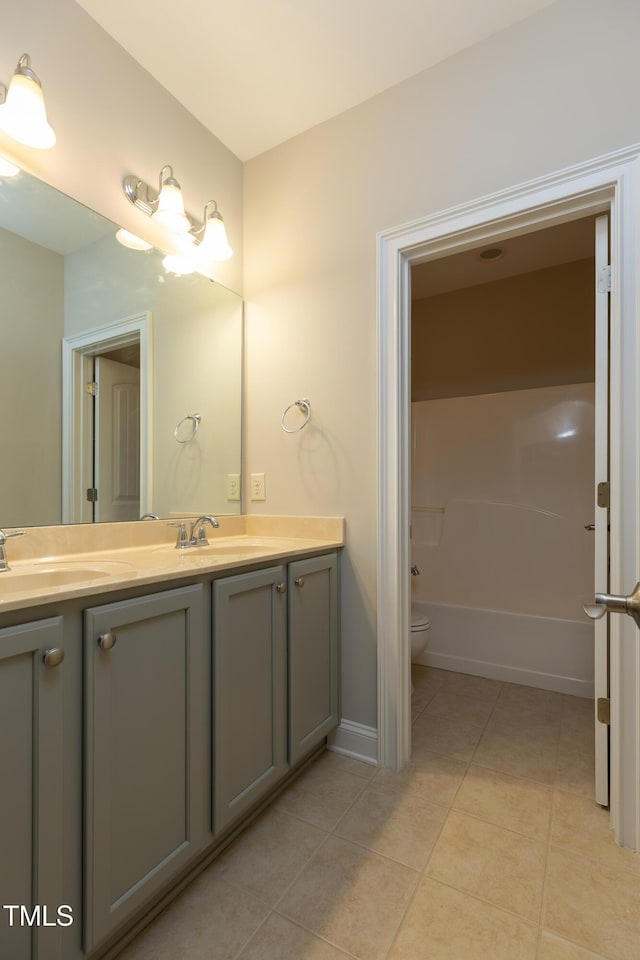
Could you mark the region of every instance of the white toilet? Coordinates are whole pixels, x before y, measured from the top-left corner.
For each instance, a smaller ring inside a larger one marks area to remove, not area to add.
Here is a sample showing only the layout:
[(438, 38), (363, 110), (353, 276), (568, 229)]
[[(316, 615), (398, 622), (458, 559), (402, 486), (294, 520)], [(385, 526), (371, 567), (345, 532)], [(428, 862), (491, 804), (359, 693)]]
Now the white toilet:
[(412, 662), (424, 652), (428, 644), (429, 634), (431, 625), (428, 617), (421, 612), (417, 607), (412, 605), (411, 610), (411, 658)]

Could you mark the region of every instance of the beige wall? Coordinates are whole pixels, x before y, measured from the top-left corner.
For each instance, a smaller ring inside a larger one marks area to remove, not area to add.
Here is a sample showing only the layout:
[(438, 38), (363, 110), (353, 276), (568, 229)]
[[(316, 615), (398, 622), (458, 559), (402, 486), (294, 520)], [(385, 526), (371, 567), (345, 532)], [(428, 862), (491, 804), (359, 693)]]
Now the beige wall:
[[(559, 0), (548, 9), (245, 164), (247, 470), (266, 472), (268, 500), (251, 508), (267, 512), (345, 514), (348, 546), (343, 563), (343, 716), (366, 725), (376, 723), (376, 341), (375, 232), (626, 146), (640, 139), (640, 59), (636, 48), (640, 30), (640, 4), (635, 0)], [(290, 437), (281, 432), (279, 421), (283, 406), (302, 395), (312, 401), (315, 429)]]
[(429, 400), (593, 381), (595, 357), (594, 261), (590, 258), (414, 301), (412, 307), (411, 387), (413, 400)]
[(225, 220), (234, 258), (220, 266), (218, 279), (229, 288), (242, 293), (243, 226), (242, 163), (95, 23), (73, 0), (22, 0), (3, 4), (0, 37), (0, 81), (8, 83), (21, 53), (28, 52), (43, 85), (49, 119), (57, 133), (57, 145), (47, 152), (21, 147), (0, 133), (0, 150), (16, 158), (32, 173), (110, 219), (153, 241), (157, 239), (150, 221), (127, 202), (121, 188), (122, 178), (130, 172), (155, 185), (162, 165), (170, 162), (182, 187), (187, 211), (200, 218), (206, 200), (215, 199)]
[(1, 350), (0, 391), (1, 424), (0, 429), (0, 527), (61, 522), (61, 481), (62, 475), (61, 398), (62, 362), (61, 349), (64, 321), (64, 264), (62, 256), (6, 230), (0, 229)]
[[(348, 544), (343, 567), (343, 715), (367, 725), (376, 722), (376, 425), (375, 232), (635, 142), (640, 138), (640, 59), (637, 55), (640, 15), (638, 0), (559, 0), (547, 10), (266, 153), (245, 165), (246, 288), (248, 293), (246, 373), (246, 471), (266, 471), (268, 500), (249, 507), (257, 512), (346, 515)], [(231, 289), (242, 290), (242, 164), (116, 44), (71, 0), (22, 0), (3, 9), (0, 49), (1, 78), (7, 82), (21, 52), (29, 51), (41, 76), (59, 144), (50, 152), (20, 151), (29, 171), (140, 234), (142, 220), (122, 197), (120, 181), (129, 171), (153, 182), (162, 163), (172, 162), (192, 213), (211, 196), (218, 200), (236, 256), (220, 270), (220, 280)], [(313, 402), (313, 425), (290, 437), (279, 428), (283, 406), (304, 395)], [(0, 146), (21, 157), (11, 142), (1, 139)]]

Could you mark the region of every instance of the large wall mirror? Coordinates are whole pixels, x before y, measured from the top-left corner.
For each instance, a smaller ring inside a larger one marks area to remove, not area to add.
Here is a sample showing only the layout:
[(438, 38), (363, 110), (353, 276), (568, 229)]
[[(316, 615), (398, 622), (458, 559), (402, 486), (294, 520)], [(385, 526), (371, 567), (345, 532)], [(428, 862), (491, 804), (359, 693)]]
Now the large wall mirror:
[(0, 377), (0, 451), (0, 527), (136, 519), (148, 512), (164, 517), (208, 512), (223, 515), (240, 513), (242, 355), (242, 300), (237, 294), (197, 274), (178, 276), (165, 270), (159, 250), (136, 251), (122, 246), (116, 238), (117, 226), (22, 171), (15, 177), (0, 179), (0, 262), (2, 347)]

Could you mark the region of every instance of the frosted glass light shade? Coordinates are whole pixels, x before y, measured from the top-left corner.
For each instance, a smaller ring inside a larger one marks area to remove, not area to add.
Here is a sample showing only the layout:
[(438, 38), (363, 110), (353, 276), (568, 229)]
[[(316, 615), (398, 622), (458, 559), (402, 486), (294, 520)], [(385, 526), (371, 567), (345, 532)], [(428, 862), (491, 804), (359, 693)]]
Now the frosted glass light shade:
[(30, 77), (20, 73), (14, 73), (7, 94), (5, 103), (0, 105), (0, 128), (17, 141), (27, 146), (42, 149), (52, 148), (56, 142), (55, 133), (47, 120), (43, 94), (39, 83)]
[(185, 213), (182, 195), (179, 184), (172, 178), (163, 183), (159, 194), (157, 207), (153, 215), (153, 220), (174, 233), (186, 233), (191, 229), (191, 224)]
[(198, 256), (204, 260), (224, 261), (228, 259), (234, 254), (228, 242), (224, 222), (221, 216), (216, 212), (206, 220), (204, 236), (198, 247)]
[(180, 276), (192, 274), (196, 271), (196, 265), (193, 259), (186, 255), (182, 254), (168, 254), (163, 258), (162, 265), (166, 272)]
[(153, 245), (121, 227), (116, 233), (116, 238), (120, 244), (130, 249), (138, 251), (146, 251), (151, 249)]

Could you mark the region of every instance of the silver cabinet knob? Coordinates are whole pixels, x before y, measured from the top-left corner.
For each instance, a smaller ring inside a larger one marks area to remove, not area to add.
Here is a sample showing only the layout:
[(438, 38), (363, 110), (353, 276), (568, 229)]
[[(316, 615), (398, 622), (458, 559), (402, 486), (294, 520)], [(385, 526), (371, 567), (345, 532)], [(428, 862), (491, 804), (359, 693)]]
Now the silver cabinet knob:
[(302, 576), (295, 578), (294, 582), (296, 586), (301, 588), (305, 586), (304, 585), (305, 581), (303, 576)]
[(48, 667), (57, 667), (64, 661), (64, 651), (59, 648), (51, 648), (46, 650), (43, 656), (43, 663)]
[(110, 631), (103, 634), (99, 635), (98, 640), (98, 646), (103, 650), (108, 650), (112, 649), (115, 645), (117, 640), (116, 634)]
[(594, 604), (588, 604), (584, 606), (585, 613), (592, 619), (599, 619), (607, 613), (623, 613), (632, 617), (640, 629), (640, 583), (637, 583), (632, 593), (628, 596), (601, 594), (596, 594)]
[(282, 594), (286, 593), (287, 587), (286, 583), (281, 583), (277, 584), (276, 589), (278, 593)]

